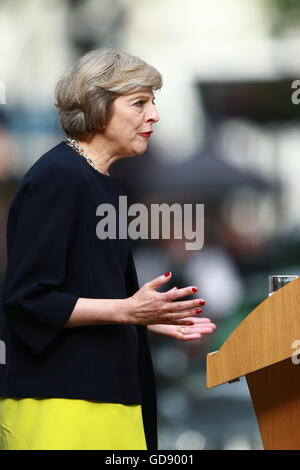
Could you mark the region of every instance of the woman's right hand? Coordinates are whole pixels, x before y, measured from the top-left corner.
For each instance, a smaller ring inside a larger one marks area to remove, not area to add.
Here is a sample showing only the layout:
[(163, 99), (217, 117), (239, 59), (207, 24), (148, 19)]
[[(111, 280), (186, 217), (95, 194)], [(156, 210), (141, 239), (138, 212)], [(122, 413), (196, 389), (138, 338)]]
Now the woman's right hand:
[(154, 279), (146, 283), (132, 296), (128, 298), (128, 307), (126, 323), (144, 325), (162, 324), (181, 325), (185, 324), (190, 326), (191, 322), (190, 317), (197, 315), (202, 312), (201, 306), (205, 304), (204, 299), (200, 299), (172, 302), (197, 292), (197, 288), (193, 286), (177, 289), (176, 287), (166, 292), (157, 292), (156, 289), (167, 282), (171, 279), (171, 273), (169, 272)]

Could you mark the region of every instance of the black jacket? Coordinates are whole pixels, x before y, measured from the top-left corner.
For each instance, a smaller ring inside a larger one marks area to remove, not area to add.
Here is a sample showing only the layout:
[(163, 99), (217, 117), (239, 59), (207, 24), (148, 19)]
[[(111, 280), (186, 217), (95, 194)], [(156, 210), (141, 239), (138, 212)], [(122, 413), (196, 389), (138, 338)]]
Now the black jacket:
[(8, 397), (53, 397), (83, 399), (126, 404), (142, 404), (144, 425), (148, 449), (157, 449), (155, 383), (146, 327), (133, 325), (106, 325), (63, 328), (79, 298), (127, 298), (139, 289), (130, 239), (99, 239), (96, 233), (96, 227), (101, 218), (96, 215), (96, 208), (103, 203), (113, 204), (116, 209), (117, 235), (118, 231), (118, 197), (123, 194), (120, 181), (114, 177), (101, 174), (65, 143), (61, 142), (37, 160), (22, 178), (8, 215), (7, 230), (8, 263), (1, 297), (0, 338), (6, 344), (6, 364), (0, 366), (0, 395)]

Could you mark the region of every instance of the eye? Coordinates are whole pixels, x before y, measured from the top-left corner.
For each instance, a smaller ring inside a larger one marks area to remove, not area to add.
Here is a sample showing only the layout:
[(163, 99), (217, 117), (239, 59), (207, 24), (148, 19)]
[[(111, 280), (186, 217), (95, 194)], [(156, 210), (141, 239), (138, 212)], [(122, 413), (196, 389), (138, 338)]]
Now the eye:
[(135, 103), (133, 104), (139, 107), (142, 107), (144, 103), (144, 101), (142, 100), (140, 100)]

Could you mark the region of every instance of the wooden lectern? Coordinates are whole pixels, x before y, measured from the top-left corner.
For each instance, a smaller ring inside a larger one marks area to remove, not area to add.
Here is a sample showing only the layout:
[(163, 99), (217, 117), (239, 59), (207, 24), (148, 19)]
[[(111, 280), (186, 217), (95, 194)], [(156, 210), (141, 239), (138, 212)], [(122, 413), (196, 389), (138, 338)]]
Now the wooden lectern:
[(218, 351), (211, 353), (207, 355), (207, 389), (228, 382), (232, 382), (245, 375), (254, 407), (264, 447), (265, 450), (278, 449), (283, 450), (300, 449), (300, 362), (296, 352), (300, 355), (300, 278), (297, 278), (280, 289), (256, 307), (239, 325), (233, 332)]

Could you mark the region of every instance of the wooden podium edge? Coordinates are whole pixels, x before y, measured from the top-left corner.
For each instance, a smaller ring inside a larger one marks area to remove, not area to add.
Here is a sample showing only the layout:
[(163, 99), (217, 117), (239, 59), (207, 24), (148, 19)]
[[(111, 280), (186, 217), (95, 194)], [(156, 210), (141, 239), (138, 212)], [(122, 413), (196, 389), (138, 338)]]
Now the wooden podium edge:
[(210, 352), (206, 357), (207, 380), (206, 385), (208, 389), (237, 379), (240, 377), (292, 357), (295, 353), (292, 345), (295, 340), (300, 340), (300, 277), (280, 289), (270, 297), (262, 301), (253, 311), (248, 314), (231, 334), (218, 351)]

